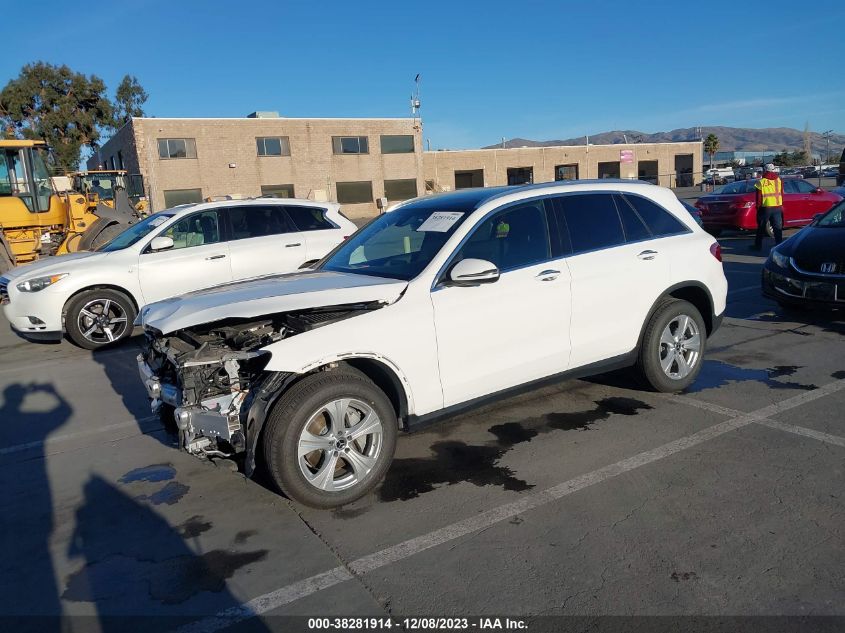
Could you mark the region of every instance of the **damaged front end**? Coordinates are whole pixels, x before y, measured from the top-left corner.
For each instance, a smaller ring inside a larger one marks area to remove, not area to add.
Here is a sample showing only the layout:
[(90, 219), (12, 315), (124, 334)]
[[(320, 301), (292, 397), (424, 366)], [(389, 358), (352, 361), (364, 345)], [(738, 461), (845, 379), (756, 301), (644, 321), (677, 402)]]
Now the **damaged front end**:
[[(145, 332), (146, 340), (143, 351), (137, 358), (139, 373), (151, 400), (153, 412), (160, 412), (169, 423), (170, 415), (178, 430), (180, 448), (198, 456), (213, 457), (231, 457), (253, 446), (255, 438), (248, 438), (249, 409), (258, 388), (269, 377), (264, 370), (271, 354), (261, 348), (297, 334), (382, 307), (383, 303), (373, 302), (258, 317), (254, 319), (230, 319), (184, 329), (165, 335), (148, 326)], [(268, 380), (277, 388), (284, 381)]]

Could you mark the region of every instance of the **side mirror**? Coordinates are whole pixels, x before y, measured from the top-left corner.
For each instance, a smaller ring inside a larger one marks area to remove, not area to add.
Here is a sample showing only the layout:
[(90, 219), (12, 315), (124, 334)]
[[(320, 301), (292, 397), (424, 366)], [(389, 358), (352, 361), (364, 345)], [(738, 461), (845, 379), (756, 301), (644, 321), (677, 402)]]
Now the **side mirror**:
[(820, 194), (824, 192), (825, 191), (821, 188), (817, 188), (812, 192), (815, 194)]
[(460, 261), (453, 267), (449, 273), (449, 277), (450, 285), (465, 286), (473, 286), (485, 283), (492, 283), (498, 280), (500, 275), (498, 268), (492, 263), (488, 261), (479, 259), (468, 258)]
[(174, 242), (171, 237), (162, 236), (154, 237), (150, 244), (150, 251), (160, 251), (170, 249), (174, 247)]

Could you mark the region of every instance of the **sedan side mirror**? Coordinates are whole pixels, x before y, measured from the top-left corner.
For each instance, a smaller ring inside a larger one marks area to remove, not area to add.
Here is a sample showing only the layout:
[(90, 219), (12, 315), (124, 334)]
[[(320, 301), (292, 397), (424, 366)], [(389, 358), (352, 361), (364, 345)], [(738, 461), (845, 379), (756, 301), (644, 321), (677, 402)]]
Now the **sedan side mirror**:
[(819, 194), (824, 193), (824, 190), (821, 188), (817, 188), (812, 192), (815, 194)]
[(171, 237), (162, 236), (154, 237), (150, 244), (150, 251), (160, 251), (170, 249), (174, 247), (174, 242)]
[(485, 283), (493, 283), (499, 279), (500, 273), (497, 267), (492, 263), (488, 261), (479, 259), (468, 258), (460, 261), (452, 268), (449, 274), (450, 285), (465, 286), (473, 286)]

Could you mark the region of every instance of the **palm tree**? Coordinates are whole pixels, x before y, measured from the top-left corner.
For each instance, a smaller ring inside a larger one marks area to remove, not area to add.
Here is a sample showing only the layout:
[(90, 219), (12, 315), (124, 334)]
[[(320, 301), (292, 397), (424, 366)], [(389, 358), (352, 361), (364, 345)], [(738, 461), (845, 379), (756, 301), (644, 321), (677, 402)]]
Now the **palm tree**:
[(718, 137), (714, 134), (710, 132), (704, 141), (704, 148), (706, 152), (710, 155), (710, 168), (713, 168), (714, 156), (719, 148), (719, 142)]

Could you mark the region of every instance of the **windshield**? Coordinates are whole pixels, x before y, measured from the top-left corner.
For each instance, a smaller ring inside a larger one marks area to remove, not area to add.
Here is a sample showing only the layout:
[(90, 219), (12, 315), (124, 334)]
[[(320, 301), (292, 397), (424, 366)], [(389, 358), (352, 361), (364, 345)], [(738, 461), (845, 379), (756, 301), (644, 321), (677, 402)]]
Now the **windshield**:
[(845, 199), (833, 207), (823, 216), (818, 220), (815, 226), (820, 227), (845, 227)]
[(174, 215), (173, 213), (161, 212), (150, 216), (138, 223), (131, 226), (108, 242), (95, 250), (98, 252), (110, 252), (124, 249), (136, 243), (147, 235)]
[(98, 194), (99, 198), (105, 200), (113, 200), (115, 193), (115, 188), (120, 187), (126, 189), (126, 180), (124, 174), (120, 173), (88, 173), (77, 177), (75, 187), (81, 193), (94, 193)]
[(448, 206), (436, 198), (412, 203), (378, 217), (340, 245), (319, 267), (323, 270), (355, 273), (404, 280), (410, 280), (415, 277), (427, 266), (449, 238), (474, 209), (469, 206), (457, 208), (453, 204)]

